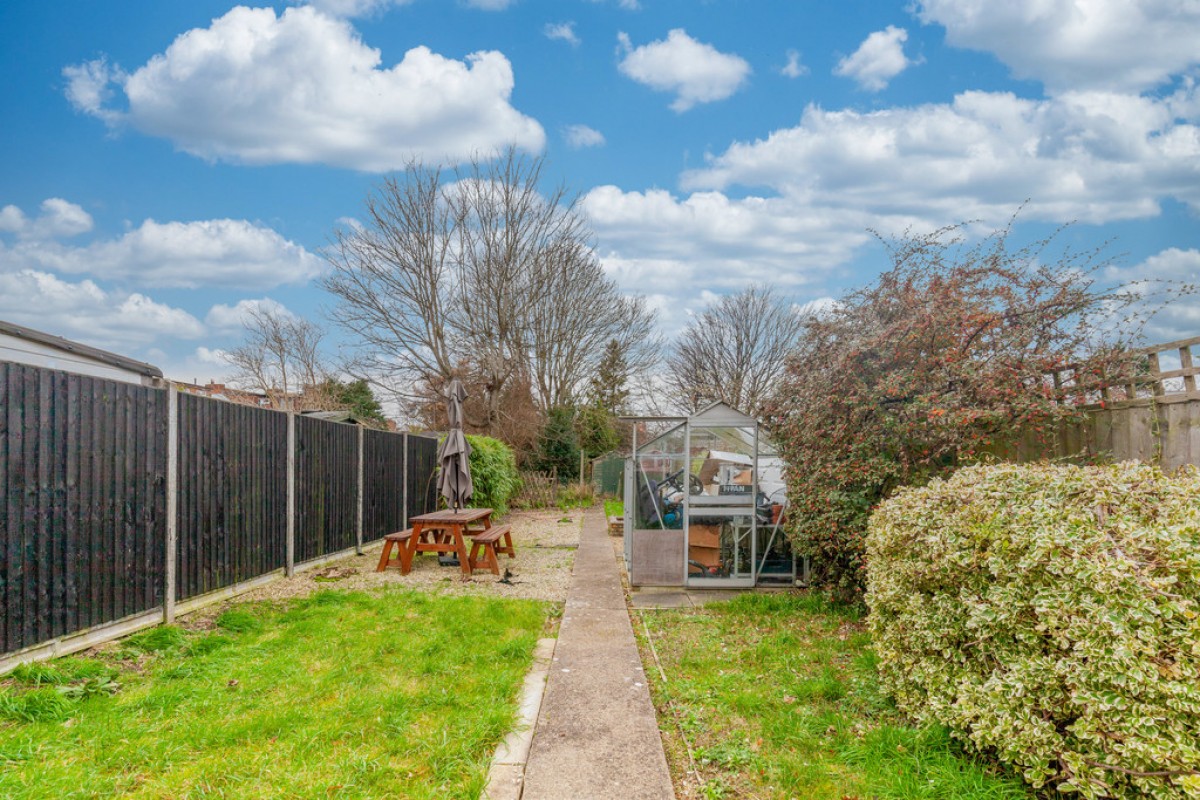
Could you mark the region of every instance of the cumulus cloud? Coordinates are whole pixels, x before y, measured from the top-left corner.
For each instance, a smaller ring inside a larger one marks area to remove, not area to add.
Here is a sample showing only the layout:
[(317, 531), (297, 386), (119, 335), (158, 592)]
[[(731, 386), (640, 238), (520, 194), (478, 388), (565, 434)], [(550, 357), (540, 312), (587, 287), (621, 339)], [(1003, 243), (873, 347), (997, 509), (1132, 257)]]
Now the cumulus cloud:
[[(181, 34), (166, 50), (128, 75), (114, 71), (101, 61), (67, 68), (67, 96), (76, 108), (113, 124), (125, 123), (146, 134), (167, 138), (183, 151), (207, 159), (254, 164), (283, 163), (323, 163), (367, 171), (384, 171), (404, 166), (413, 156), (432, 161), (457, 161), (511, 144), (535, 153), (543, 147), (546, 135), (537, 121), (518, 112), (509, 101), (515, 83), (511, 65), (502, 52), (480, 51), (460, 61), (441, 56), (422, 46), (409, 50), (400, 63), (384, 69), (379, 51), (364, 44), (350, 24), (311, 7), (292, 7), (277, 16), (272, 8), (251, 9), (239, 6), (204, 27)], [(127, 112), (109, 108), (102, 98), (111, 85), (120, 88), (128, 104)]]
[(565, 126), (564, 137), (571, 148), (576, 149), (603, 146), (605, 142), (605, 138), (602, 133), (586, 125), (577, 124)]
[(635, 47), (626, 33), (619, 34), (619, 42), (624, 55), (618, 66), (622, 74), (657, 91), (674, 92), (677, 96), (670, 106), (675, 112), (683, 112), (700, 103), (714, 102), (728, 98), (744, 85), (751, 73), (750, 64), (737, 55), (720, 52), (710, 45), (694, 40), (682, 28), (669, 31), (666, 39)]
[(840, 60), (834, 70), (835, 74), (853, 79), (866, 89), (872, 91), (885, 89), (889, 81), (913, 63), (904, 55), (903, 46), (908, 34), (906, 30), (889, 25), (885, 30), (871, 33), (853, 54)]
[(406, 5), (412, 0), (311, 0), (308, 4), (332, 16), (353, 17), (359, 17), (374, 14), (392, 6)]
[(13, 272), (0, 272), (0, 317), (38, 329), (116, 349), (148, 344), (166, 338), (195, 339), (205, 334), (204, 325), (186, 311), (157, 302), (142, 294), (106, 291), (90, 280), (73, 283), (44, 272), (27, 269)]
[(809, 68), (802, 64), (800, 59), (801, 57), (798, 51), (793, 49), (787, 51), (786, 55), (787, 59), (785, 65), (779, 69), (785, 77), (796, 78), (809, 74)]
[(638, 286), (677, 287), (693, 284), (719, 290), (736, 289), (754, 281), (797, 287), (825, 277), (831, 268), (846, 261), (871, 238), (867, 228), (886, 224), (901, 230), (910, 220), (904, 219), (887, 220), (858, 210), (815, 207), (801, 199), (752, 197), (734, 199), (720, 192), (696, 192), (681, 198), (661, 189), (630, 193), (612, 185), (592, 189), (583, 199), (583, 207), (602, 246), (600, 254), (608, 271), (626, 289), (635, 290)]
[(1161, 198), (1173, 197), (1200, 211), (1200, 127), (1177, 119), (1172, 100), (1100, 93), (1075, 93), (1045, 100), (1022, 99), (1008, 93), (965, 92), (949, 104), (934, 104), (864, 113), (807, 107), (798, 126), (777, 131), (760, 141), (733, 144), (724, 153), (711, 157), (706, 168), (684, 174), (683, 186), (694, 189), (724, 189), (732, 185), (759, 186), (821, 206), (854, 208), (877, 214), (909, 213), (935, 224), (975, 217), (994, 223), (1006, 218), (1017, 204), (1031, 198), (1026, 217), (1058, 222), (1076, 220), (1099, 223), (1157, 215)]
[(1200, 250), (1194, 249), (1167, 248), (1129, 268), (1111, 267), (1106, 277), (1117, 283), (1131, 284), (1147, 298), (1145, 305), (1147, 311), (1158, 309), (1147, 323), (1143, 334), (1147, 344), (1161, 343), (1200, 335), (1200, 305), (1196, 301), (1196, 291), (1200, 284)]
[(13, 233), (22, 238), (43, 239), (75, 236), (91, 230), (93, 226), (93, 219), (83, 208), (60, 198), (49, 198), (41, 203), (41, 213), (33, 219), (28, 218), (21, 209), (13, 205), (8, 205), (0, 209), (0, 232)]
[(551, 40), (560, 40), (565, 41), (574, 46), (578, 46), (581, 42), (574, 29), (574, 22), (565, 22), (561, 23), (547, 23), (543, 29), (544, 35)]
[(239, 332), (245, 327), (245, 323), (257, 314), (266, 313), (279, 316), (290, 317), (294, 316), (284, 305), (270, 298), (265, 297), (258, 299), (244, 299), (231, 306), (226, 304), (219, 304), (212, 306), (205, 318), (205, 323), (218, 332)]
[(1040, 80), (1055, 92), (1071, 88), (1138, 92), (1162, 83), (1200, 63), (1200, 3), (1190, 0), (1006, 0), (1002, 2), (980, 2), (976, 0), (918, 0), (914, 7), (921, 22), (944, 26), (947, 40), (951, 45), (994, 53), (1019, 77)]
[[(117, 280), (142, 286), (191, 288), (210, 287), (268, 288), (284, 284), (302, 284), (317, 276), (323, 263), (320, 258), (271, 229), (242, 220), (222, 219), (190, 222), (157, 222), (150, 219), (118, 238), (100, 240), (76, 247), (42, 236), (25, 236), (10, 246), (0, 240), (0, 270), (32, 269), (60, 273), (86, 273), (101, 279)], [(54, 217), (53, 225), (44, 224), (45, 213), (25, 226), (58, 235), (90, 229), (90, 216), (83, 220), (72, 216), (72, 204), (58, 201), (68, 208), (62, 216)]]

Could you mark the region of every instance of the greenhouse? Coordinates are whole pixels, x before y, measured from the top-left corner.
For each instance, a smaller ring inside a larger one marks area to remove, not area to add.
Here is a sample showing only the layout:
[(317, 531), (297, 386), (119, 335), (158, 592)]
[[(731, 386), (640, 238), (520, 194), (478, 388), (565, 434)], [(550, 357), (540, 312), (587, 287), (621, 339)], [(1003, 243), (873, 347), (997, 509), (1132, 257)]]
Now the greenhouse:
[(631, 456), (625, 466), (624, 554), (632, 586), (749, 587), (766, 584), (793, 584), (804, 578), (781, 527), (785, 502), (782, 462), (758, 421), (723, 403), (714, 404), (689, 417), (630, 417), (634, 431)]

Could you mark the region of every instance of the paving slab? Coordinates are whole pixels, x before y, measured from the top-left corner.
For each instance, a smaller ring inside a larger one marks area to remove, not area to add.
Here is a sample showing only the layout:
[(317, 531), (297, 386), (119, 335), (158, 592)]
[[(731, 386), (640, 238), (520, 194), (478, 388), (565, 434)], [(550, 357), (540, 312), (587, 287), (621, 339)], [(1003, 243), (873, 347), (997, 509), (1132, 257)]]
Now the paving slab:
[(572, 580), (524, 776), (522, 800), (675, 800), (652, 700), (625, 603), (619, 571), (602, 512), (593, 509), (585, 515)]

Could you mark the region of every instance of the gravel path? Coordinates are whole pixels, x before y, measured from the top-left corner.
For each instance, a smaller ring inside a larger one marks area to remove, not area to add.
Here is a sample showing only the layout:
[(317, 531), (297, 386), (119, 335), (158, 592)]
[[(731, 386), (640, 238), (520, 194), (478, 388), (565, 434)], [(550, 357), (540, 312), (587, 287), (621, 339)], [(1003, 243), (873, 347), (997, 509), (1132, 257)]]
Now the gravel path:
[(185, 627), (203, 626), (231, 604), (268, 600), (277, 601), (301, 597), (322, 589), (371, 591), (387, 587), (396, 587), (443, 594), (494, 596), (564, 602), (569, 587), (576, 549), (579, 544), (583, 512), (577, 509), (567, 513), (557, 509), (512, 511), (501, 522), (511, 525), (517, 555), (515, 559), (500, 555), (501, 569), (508, 568), (511, 573), (508, 583), (487, 571), (476, 571), (469, 580), (463, 580), (459, 567), (440, 567), (434, 554), (420, 554), (415, 557), (412, 572), (402, 576), (397, 566), (380, 573), (375, 571), (380, 552), (380, 546), (370, 546), (362, 556), (351, 555), (315, 569), (296, 573), (292, 578), (283, 578), (227, 601), (197, 610), (179, 620)]

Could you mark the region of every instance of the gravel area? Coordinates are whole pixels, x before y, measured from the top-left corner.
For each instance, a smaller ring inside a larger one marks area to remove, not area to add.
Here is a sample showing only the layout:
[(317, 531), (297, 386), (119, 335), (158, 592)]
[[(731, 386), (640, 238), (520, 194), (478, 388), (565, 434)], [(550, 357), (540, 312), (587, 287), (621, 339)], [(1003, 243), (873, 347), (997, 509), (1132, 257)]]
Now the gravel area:
[(512, 511), (500, 522), (512, 525), (513, 541), (517, 554), (515, 559), (500, 555), (501, 570), (509, 569), (508, 578), (477, 570), (469, 580), (463, 580), (459, 567), (441, 567), (434, 554), (418, 554), (409, 575), (401, 575), (397, 565), (380, 573), (375, 571), (380, 552), (380, 545), (369, 546), (363, 556), (351, 555), (311, 570), (299, 571), (291, 578), (282, 578), (232, 599), (199, 609), (181, 618), (180, 623), (187, 627), (206, 627), (214, 617), (231, 604), (266, 600), (276, 601), (302, 597), (320, 589), (371, 590), (394, 587), (438, 593), (462, 595), (470, 594), (564, 602), (570, 582), (575, 553), (580, 537), (583, 511), (578, 509), (568, 512), (557, 509)]

